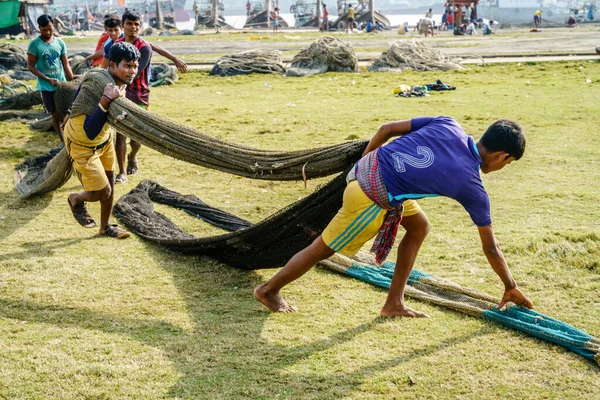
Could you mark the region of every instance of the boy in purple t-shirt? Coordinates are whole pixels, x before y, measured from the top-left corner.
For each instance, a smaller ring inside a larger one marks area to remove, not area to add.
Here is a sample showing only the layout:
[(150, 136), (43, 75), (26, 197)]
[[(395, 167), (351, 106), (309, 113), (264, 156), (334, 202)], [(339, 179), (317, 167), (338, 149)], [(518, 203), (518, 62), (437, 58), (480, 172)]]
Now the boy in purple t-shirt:
[[(526, 141), (520, 125), (508, 120), (500, 120), (491, 125), (476, 144), (451, 117), (421, 117), (410, 120), (392, 122), (382, 125), (366, 147), (361, 158), (348, 176), (342, 207), (323, 232), (312, 244), (292, 257), (284, 267), (266, 283), (256, 288), (254, 292), (255, 297), (273, 312), (293, 312), (297, 310), (288, 304), (279, 293), (282, 288), (302, 276), (318, 262), (331, 256), (336, 252), (352, 256), (369, 240), (377, 235), (372, 250), (376, 255), (377, 262), (383, 262), (392, 247), (399, 224), (407, 230), (399, 245), (396, 266), (387, 299), (379, 315), (389, 317), (429, 317), (404, 305), (404, 290), (419, 250), (429, 230), (429, 221), (415, 200), (428, 197), (446, 196), (457, 200), (466, 210), (478, 229), (484, 252), (492, 268), (506, 286), (499, 308), (510, 302), (532, 309), (534, 305), (518, 288), (495, 238), (491, 223), (489, 199), (480, 178), (480, 172), (487, 173), (499, 170), (523, 156)], [(398, 137), (384, 147), (383, 145), (394, 137)]]

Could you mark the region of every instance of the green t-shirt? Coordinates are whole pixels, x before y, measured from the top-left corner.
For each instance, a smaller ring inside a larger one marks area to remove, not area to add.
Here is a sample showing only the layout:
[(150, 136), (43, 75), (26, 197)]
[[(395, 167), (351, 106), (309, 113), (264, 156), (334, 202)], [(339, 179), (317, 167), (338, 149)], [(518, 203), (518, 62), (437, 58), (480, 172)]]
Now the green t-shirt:
[[(27, 53), (33, 55), (37, 58), (35, 65), (37, 69), (49, 78), (53, 78), (62, 81), (66, 81), (65, 75), (61, 60), (61, 56), (67, 54), (67, 49), (65, 43), (59, 38), (54, 37), (51, 43), (44, 42), (39, 36), (30, 42)], [(45, 80), (38, 78), (37, 91), (56, 91), (55, 87)]]

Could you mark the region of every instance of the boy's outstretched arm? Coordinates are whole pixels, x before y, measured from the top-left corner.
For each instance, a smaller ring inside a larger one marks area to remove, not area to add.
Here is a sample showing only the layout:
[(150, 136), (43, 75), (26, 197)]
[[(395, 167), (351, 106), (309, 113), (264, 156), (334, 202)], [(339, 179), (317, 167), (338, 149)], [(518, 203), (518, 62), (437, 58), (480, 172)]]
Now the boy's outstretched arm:
[(493, 270), (501, 279), (505, 286), (505, 291), (498, 308), (502, 308), (508, 301), (530, 309), (534, 308), (533, 304), (517, 287), (516, 281), (513, 278), (501, 250), (498, 245), (491, 225), (478, 227), (479, 233), (481, 239), (483, 250)]
[(371, 139), (364, 151), (362, 155), (363, 157), (370, 152), (376, 149), (384, 144), (393, 137), (397, 136), (401, 136), (408, 133), (412, 132), (411, 120), (403, 120), (399, 121), (395, 121), (391, 122), (381, 125), (377, 132)]

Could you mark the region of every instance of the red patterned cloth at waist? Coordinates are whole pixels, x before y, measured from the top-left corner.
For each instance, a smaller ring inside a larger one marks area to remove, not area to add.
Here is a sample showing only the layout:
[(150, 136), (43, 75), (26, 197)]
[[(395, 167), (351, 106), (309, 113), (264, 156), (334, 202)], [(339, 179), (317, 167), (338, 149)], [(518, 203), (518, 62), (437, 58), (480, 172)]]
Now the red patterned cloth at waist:
[(383, 224), (378, 233), (370, 251), (375, 253), (377, 263), (380, 264), (384, 262), (388, 255), (394, 243), (398, 228), (402, 220), (403, 205), (395, 208), (390, 205), (387, 189), (383, 180), (383, 177), (379, 168), (379, 163), (376, 149), (359, 160), (356, 167), (355, 174), (358, 183), (365, 195), (378, 206), (388, 211)]

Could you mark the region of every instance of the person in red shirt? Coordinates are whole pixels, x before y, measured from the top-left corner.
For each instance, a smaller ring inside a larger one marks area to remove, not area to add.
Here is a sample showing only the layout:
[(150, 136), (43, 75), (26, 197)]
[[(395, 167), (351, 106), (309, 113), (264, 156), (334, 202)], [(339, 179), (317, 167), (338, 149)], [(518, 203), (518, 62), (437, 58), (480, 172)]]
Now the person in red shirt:
[(109, 38), (108, 29), (106, 23), (108, 19), (114, 18), (118, 18), (117, 14), (106, 14), (104, 17), (104, 27), (105, 31), (100, 37), (97, 43), (94, 53), (84, 59), (84, 61), (91, 61), (91, 67), (101, 66), (104, 58), (104, 45)]
[[(141, 56), (139, 61), (137, 74), (133, 81), (127, 86), (126, 93), (127, 98), (144, 109), (148, 109), (149, 105), (149, 95), (150, 63), (152, 55), (152, 50), (148, 42), (147, 42), (139, 36), (142, 22), (141, 15), (135, 11), (126, 10), (122, 17), (122, 23), (124, 32), (124, 36), (116, 40), (116, 43), (125, 41), (132, 44), (139, 50)], [(126, 138), (123, 134), (117, 133), (116, 146), (117, 159), (119, 166), (119, 174), (117, 178), (122, 175), (122, 167), (124, 163), (125, 157), (127, 155), (127, 167), (126, 171), (129, 176), (138, 173), (137, 155), (142, 145), (134, 140), (130, 140), (131, 153), (127, 154)]]

